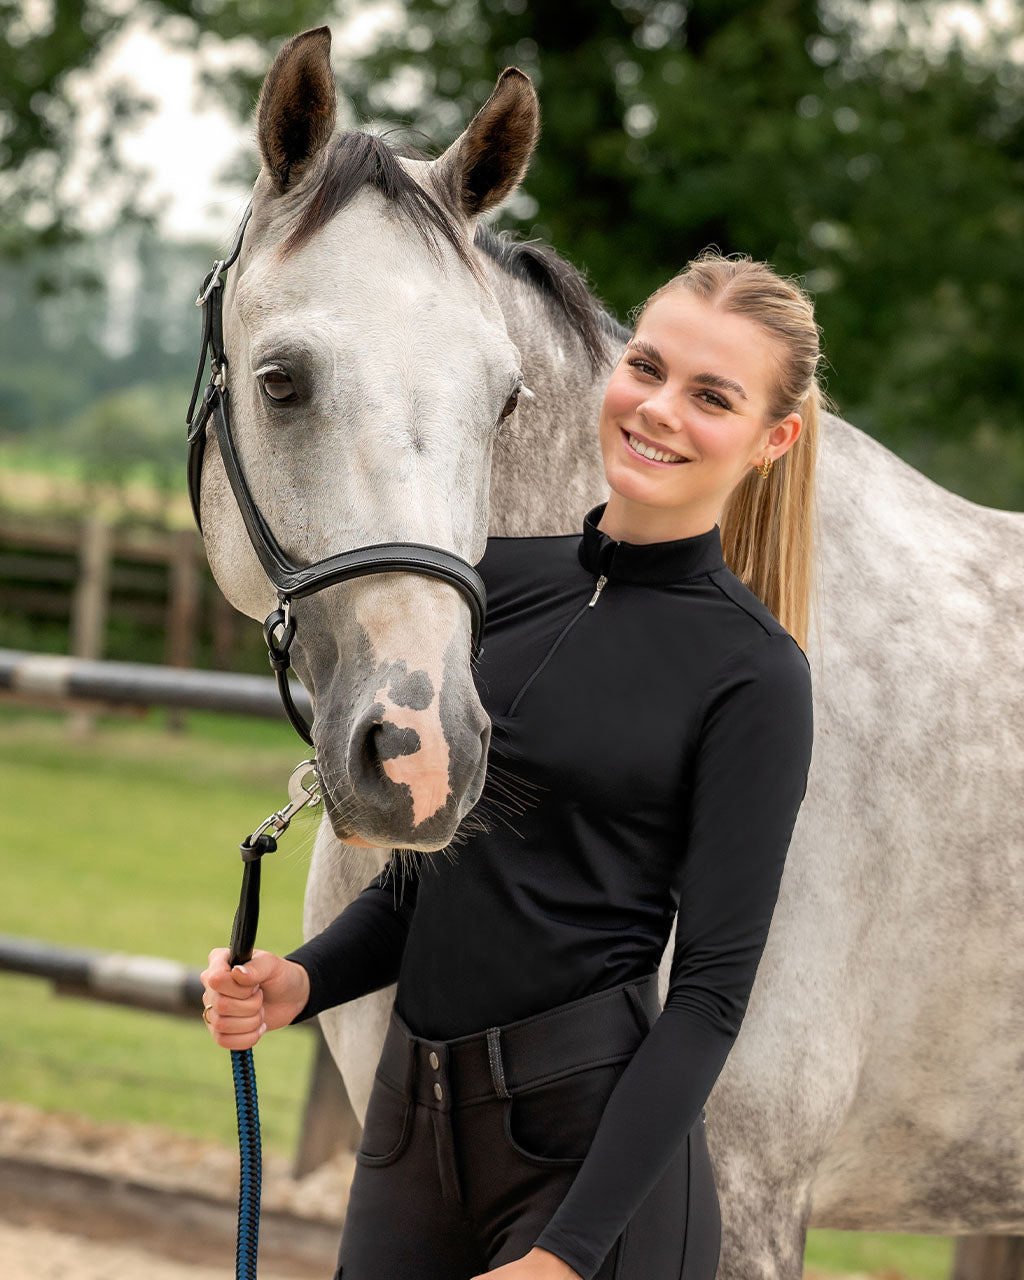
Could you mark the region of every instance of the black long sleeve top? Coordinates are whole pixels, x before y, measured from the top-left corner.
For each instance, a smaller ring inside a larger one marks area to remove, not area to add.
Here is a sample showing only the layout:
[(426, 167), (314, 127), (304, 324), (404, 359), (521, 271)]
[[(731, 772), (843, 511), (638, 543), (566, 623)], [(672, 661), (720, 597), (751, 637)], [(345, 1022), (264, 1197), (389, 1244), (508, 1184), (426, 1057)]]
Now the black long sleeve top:
[(805, 655), (768, 610), (724, 565), (718, 528), (694, 537), (644, 545), (614, 540), (597, 527), (605, 506), (587, 512), (581, 535), (490, 539), (478, 568), (489, 592), (484, 651), (475, 670), (477, 690), (492, 721), (488, 781), (455, 857), (423, 858), (414, 872), (393, 860), (326, 931), (291, 954), (310, 972), (311, 996), (303, 1017), (397, 981), (396, 1009), (416, 1033), (438, 1040), (481, 1031), (652, 972), (678, 919), (665, 1008), (617, 1082), (571, 1190), (536, 1241), (590, 1280), (700, 1113), (739, 1030), (771, 921), (795, 817), (804, 793), (812, 740), (810, 678)]

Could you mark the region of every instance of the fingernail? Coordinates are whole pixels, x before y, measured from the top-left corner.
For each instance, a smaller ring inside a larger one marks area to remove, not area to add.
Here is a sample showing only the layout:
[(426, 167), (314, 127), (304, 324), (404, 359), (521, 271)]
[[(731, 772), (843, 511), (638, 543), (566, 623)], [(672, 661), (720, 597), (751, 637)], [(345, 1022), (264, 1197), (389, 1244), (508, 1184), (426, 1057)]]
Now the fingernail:
[(260, 1026), (259, 1032), (259, 1036), (262, 1037), (267, 1030), (267, 1026), (265, 1022)]
[(236, 972), (238, 972), (249, 976), (248, 971), (244, 966), (236, 966)]

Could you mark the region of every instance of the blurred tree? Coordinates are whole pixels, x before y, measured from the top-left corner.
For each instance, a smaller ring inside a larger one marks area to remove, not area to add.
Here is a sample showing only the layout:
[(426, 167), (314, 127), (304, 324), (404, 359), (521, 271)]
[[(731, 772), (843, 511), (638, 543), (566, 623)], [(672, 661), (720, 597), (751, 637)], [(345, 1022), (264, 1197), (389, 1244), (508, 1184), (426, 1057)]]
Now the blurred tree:
[(936, 430), (959, 440), (978, 432), (986, 456), (1015, 469), (1017, 501), (1024, 495), (1024, 363), (1012, 337), (1024, 331), (1024, 11), (1015, 8), (1006, 20), (1016, 25), (972, 44), (937, 34), (948, 5), (932, 0), (886, 6), (806, 0), (562, 0), (554, 5), (521, 0), (404, 0), (408, 21), (345, 72), (343, 86), (359, 113), (369, 117), (392, 114), (395, 102), (439, 143), (449, 142), (483, 100), (501, 67), (514, 62), (535, 77), (541, 96), (544, 132), (524, 192), (507, 206), (502, 220), (545, 238), (587, 270), (597, 289), (621, 315), (707, 243), (769, 259), (783, 272), (801, 275), (815, 297), (831, 363), (829, 389), (848, 417), (897, 445), (957, 465), (924, 442)]
[[(24, 0), (0, 0), (0, 195), (5, 213), (0, 224), (0, 256), (20, 255), (34, 249), (60, 244), (77, 235), (75, 210), (62, 200), (59, 179), (65, 170), (82, 112), (82, 101), (72, 90), (74, 74), (90, 70), (125, 24), (125, 7), (102, 0), (51, 0), (27, 5)], [(174, 18), (192, 21), (196, 41), (200, 32), (227, 40), (242, 36), (266, 44), (323, 20), (324, 4), (310, 0), (289, 0), (285, 5), (268, 0), (153, 0), (144, 12), (158, 23)], [(106, 187), (118, 176), (124, 188), (118, 191), (125, 218), (134, 212), (133, 173), (127, 173), (115, 145), (118, 130), (148, 108), (146, 96), (122, 84), (107, 86), (102, 106), (103, 124), (98, 133), (94, 180)]]
[[(996, 12), (982, 0), (892, 0), (551, 0), (405, 0), (368, 55), (336, 47), (335, 58), (351, 118), (409, 122), (442, 146), (462, 129), (506, 64), (515, 62), (536, 78), (545, 128), (525, 188), (502, 211), (503, 223), (544, 238), (587, 270), (597, 290), (621, 316), (708, 242), (768, 259), (802, 278), (815, 296), (831, 367), (827, 386), (845, 414), (950, 486), (985, 500), (1024, 506), (1024, 370), (1018, 339), (1024, 324), (1024, 9), (1002, 5), (1002, 30), (968, 40), (950, 33), (949, 14)], [(121, 24), (107, 0), (54, 0), (50, 6), (0, 0), (0, 182), (9, 223), (0, 232), (0, 254), (60, 240), (74, 223), (54, 196), (75, 120), (70, 73), (94, 64)], [(152, 0), (146, 11), (175, 24), (176, 39), (250, 36), (270, 59), (278, 39), (331, 16), (310, 0)], [(0, 420), (29, 422), (39, 379), (25, 362)], [(217, 87), (240, 114), (249, 110), (260, 75), (251, 68), (222, 77)], [(181, 344), (148, 340), (160, 323), (155, 311), (137, 318), (133, 362)], [(130, 93), (112, 92), (103, 161), (113, 163), (114, 125), (143, 107)], [(107, 359), (93, 394), (142, 376)], [(74, 365), (83, 365), (92, 341), (80, 325)], [(365, 7), (365, 0), (333, 0), (344, 19)], [(69, 391), (64, 368), (47, 391), (51, 398)], [(51, 282), (67, 298), (66, 266)], [(160, 299), (156, 283), (141, 296)]]
[(110, 484), (122, 486), (133, 480), (141, 480), (166, 494), (180, 491), (182, 480), (181, 411), (180, 386), (150, 383), (133, 386), (100, 397), (68, 424), (59, 442), (63, 451), (79, 459), (83, 478), (89, 485)]

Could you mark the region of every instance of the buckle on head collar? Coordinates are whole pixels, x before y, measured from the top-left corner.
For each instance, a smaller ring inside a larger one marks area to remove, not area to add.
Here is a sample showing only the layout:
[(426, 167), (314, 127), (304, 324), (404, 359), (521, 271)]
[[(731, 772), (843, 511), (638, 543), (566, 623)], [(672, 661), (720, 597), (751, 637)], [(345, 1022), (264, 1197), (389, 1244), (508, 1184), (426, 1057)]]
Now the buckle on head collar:
[(227, 265), (227, 260), (216, 260), (205, 285), (197, 296), (195, 303), (195, 307), (203, 307), (206, 303), (214, 289), (222, 286), (221, 274)]

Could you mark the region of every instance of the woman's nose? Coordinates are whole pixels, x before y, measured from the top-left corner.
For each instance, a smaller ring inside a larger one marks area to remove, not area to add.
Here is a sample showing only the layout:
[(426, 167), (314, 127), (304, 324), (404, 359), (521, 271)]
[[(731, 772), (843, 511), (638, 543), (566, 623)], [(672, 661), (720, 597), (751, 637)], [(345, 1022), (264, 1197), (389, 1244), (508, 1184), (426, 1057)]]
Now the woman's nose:
[(677, 409), (664, 395), (656, 394), (647, 397), (637, 408), (638, 415), (644, 423), (650, 427), (675, 432), (681, 426)]

